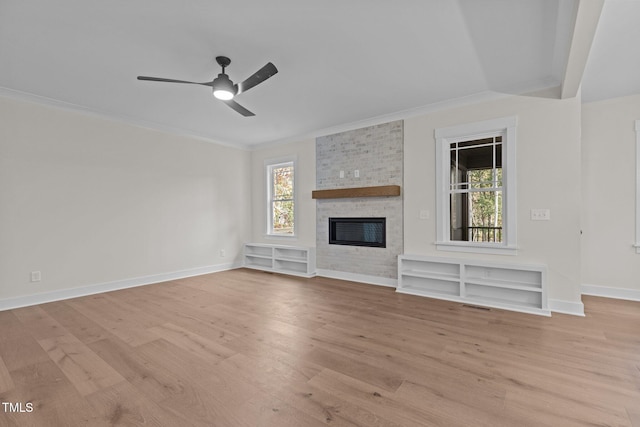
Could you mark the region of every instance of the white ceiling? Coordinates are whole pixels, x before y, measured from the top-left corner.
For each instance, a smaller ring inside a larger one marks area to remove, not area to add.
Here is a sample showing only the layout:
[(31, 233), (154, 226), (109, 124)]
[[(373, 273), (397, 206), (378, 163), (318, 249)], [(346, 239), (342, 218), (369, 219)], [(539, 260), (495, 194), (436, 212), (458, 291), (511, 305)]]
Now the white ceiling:
[[(189, 0), (110, 0), (0, 0), (0, 94), (23, 97), (107, 116), (146, 126), (245, 147), (310, 136), (344, 125), (481, 98), (492, 93), (519, 93), (563, 85), (575, 23), (577, 0), (336, 0)], [(584, 100), (594, 100), (640, 92), (640, 58), (638, 54), (640, 1), (606, 0), (583, 81)], [(236, 100), (257, 115), (247, 119), (212, 97), (210, 87), (138, 81), (136, 75), (209, 82), (221, 71), (213, 57), (226, 54), (233, 61), (226, 71), (234, 82), (240, 82), (271, 60), (280, 72)]]
[(604, 5), (583, 79), (582, 92), (583, 103), (640, 93), (640, 0), (607, 0)]

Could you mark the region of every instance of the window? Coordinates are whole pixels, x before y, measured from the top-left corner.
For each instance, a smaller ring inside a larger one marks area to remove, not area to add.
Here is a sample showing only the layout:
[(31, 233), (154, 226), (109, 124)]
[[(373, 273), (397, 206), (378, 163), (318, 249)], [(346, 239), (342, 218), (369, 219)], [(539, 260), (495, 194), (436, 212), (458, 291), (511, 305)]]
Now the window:
[(516, 118), (512, 117), (436, 130), (437, 180), (437, 247), (441, 250), (484, 252), (491, 253), (515, 253), (516, 245), (515, 160), (515, 134)]
[(450, 229), (449, 238), (453, 241), (488, 242), (503, 242), (502, 227), (503, 223), (502, 194), (503, 196), (501, 151), (502, 135), (468, 141), (453, 142), (449, 144), (450, 154), (450, 179), (449, 188), (450, 210)]
[(267, 179), (268, 186), (267, 197), (268, 201), (267, 206), (267, 234), (274, 236), (295, 236), (295, 159), (290, 160), (266, 163)]

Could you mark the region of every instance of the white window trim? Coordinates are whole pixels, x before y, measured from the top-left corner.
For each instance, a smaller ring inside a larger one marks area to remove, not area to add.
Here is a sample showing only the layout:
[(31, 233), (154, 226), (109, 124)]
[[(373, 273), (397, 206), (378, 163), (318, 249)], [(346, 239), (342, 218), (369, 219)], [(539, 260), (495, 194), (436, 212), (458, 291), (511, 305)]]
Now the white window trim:
[(636, 223), (635, 242), (634, 246), (636, 250), (636, 253), (640, 254), (640, 120), (635, 120), (636, 144)]
[[(435, 245), (438, 250), (494, 254), (515, 255), (517, 251), (517, 222), (516, 183), (516, 138), (517, 116), (502, 118), (436, 129), (435, 132), (436, 150), (436, 222), (437, 229)], [(448, 190), (450, 182), (450, 162), (448, 146), (452, 141), (479, 139), (495, 132), (504, 132), (505, 137), (502, 144), (503, 161), (506, 166), (503, 170), (503, 215), (505, 227), (503, 231), (504, 241), (500, 243), (489, 242), (485, 243), (452, 241), (449, 234), (450, 224)]]
[[(264, 162), (264, 175), (266, 178), (266, 227), (265, 238), (277, 240), (281, 239), (285, 240), (290, 239), (297, 239), (298, 221), (298, 217), (297, 213), (298, 209), (297, 197), (298, 191), (298, 182), (297, 155), (290, 156), (271, 159), (266, 159)], [(272, 229), (272, 221), (273, 221), (270, 202), (271, 202), (272, 177), (271, 168), (280, 165), (293, 162), (294, 174), (293, 186), (294, 218), (294, 225), (293, 234), (289, 235), (275, 234), (271, 233)]]

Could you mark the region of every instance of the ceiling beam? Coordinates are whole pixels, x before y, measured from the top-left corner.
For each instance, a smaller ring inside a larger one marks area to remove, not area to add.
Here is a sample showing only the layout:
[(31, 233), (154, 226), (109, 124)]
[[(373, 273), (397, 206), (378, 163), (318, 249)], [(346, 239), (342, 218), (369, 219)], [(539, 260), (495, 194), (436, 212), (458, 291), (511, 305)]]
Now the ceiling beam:
[(561, 98), (573, 98), (578, 94), (589, 54), (594, 38), (605, 0), (578, 0), (575, 19), (568, 58), (563, 81), (562, 83)]

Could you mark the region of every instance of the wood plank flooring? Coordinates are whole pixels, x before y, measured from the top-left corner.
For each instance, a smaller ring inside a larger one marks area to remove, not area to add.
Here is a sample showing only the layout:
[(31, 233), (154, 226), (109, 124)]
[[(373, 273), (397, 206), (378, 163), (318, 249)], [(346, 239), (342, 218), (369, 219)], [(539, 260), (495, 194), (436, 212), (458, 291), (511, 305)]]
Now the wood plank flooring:
[(33, 412), (12, 412), (0, 405), (0, 426), (298, 426), (640, 426), (640, 303), (584, 297), (586, 318), (555, 314), (550, 318), (497, 310), (481, 310), (459, 304), (394, 293), (393, 289), (323, 278), (304, 279), (241, 269), (8, 311), (0, 312), (0, 402), (33, 404)]

